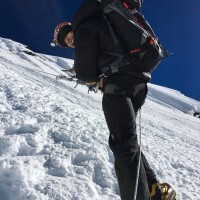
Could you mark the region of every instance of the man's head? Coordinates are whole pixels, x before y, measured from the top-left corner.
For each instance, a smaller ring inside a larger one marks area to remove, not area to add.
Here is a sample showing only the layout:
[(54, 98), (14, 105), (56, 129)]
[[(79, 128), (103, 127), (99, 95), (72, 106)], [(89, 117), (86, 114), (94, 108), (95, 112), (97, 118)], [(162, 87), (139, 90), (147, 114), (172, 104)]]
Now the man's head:
[(73, 31), (71, 31), (66, 34), (68, 35), (66, 35), (64, 40), (68, 47), (73, 48), (74, 48), (74, 35)]
[(72, 29), (71, 23), (69, 22), (63, 22), (59, 24), (56, 28), (54, 34), (54, 39), (52, 44), (62, 46), (60, 47), (65, 47), (74, 48), (74, 35)]

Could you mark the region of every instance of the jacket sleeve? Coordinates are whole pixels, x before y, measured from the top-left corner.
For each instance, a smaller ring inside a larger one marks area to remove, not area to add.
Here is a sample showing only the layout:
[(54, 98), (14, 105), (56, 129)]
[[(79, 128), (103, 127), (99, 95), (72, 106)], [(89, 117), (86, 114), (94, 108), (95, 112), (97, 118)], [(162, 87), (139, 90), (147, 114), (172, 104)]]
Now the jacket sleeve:
[(100, 16), (101, 14), (101, 3), (97, 0), (84, 0), (83, 2), (78, 9), (75, 14), (72, 20), (72, 28), (75, 33), (76, 31), (78, 26), (83, 22), (87, 20), (89, 20)]
[(85, 82), (91, 82), (96, 81), (100, 74), (98, 67), (98, 34), (96, 29), (96, 25), (90, 21), (86, 22), (79, 26), (75, 34), (75, 38), (74, 61), (74, 68), (78, 79)]

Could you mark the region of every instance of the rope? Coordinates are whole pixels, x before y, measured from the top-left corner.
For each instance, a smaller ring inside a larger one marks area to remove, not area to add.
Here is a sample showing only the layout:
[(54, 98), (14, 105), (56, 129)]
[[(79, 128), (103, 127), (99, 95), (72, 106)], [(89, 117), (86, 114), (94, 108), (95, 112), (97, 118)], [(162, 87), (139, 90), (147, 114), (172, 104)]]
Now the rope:
[(21, 66), (22, 67), (34, 72), (34, 71), (37, 72), (41, 72), (42, 73), (51, 75), (56, 77), (56, 80), (61, 79), (67, 80), (70, 81), (74, 81), (74, 77), (67, 77), (64, 75), (57, 75), (46, 72), (40, 70), (32, 69), (27, 67)]
[(59, 76), (54, 74), (53, 74), (42, 71), (33, 69), (26, 67), (23, 66), (23, 68), (29, 69), (31, 71), (41, 72), (47, 74), (54, 76)]
[(136, 200), (137, 194), (138, 185), (139, 175), (140, 169), (141, 159), (141, 155), (142, 149), (141, 151), (142, 147), (142, 135), (141, 120), (141, 109), (139, 109), (139, 147), (140, 145), (139, 150), (139, 159), (137, 169), (136, 180), (135, 185), (134, 196), (133, 200)]

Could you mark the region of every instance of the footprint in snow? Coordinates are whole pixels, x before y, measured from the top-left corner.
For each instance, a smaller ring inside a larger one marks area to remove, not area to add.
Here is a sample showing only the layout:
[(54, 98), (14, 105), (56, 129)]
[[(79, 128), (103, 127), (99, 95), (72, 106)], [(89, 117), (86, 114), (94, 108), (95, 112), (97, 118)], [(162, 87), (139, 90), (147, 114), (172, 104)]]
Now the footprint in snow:
[(5, 130), (5, 134), (7, 135), (22, 134), (34, 133), (38, 131), (39, 129), (39, 127), (35, 125), (26, 124), (22, 124), (20, 127), (16, 126), (11, 126), (6, 128)]

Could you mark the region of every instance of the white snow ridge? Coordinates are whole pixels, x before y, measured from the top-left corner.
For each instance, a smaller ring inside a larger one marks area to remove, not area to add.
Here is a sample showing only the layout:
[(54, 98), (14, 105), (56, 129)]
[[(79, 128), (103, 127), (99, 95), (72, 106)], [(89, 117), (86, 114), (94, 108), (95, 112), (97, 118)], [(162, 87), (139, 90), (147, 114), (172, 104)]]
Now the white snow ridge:
[[(62, 69), (72, 67), (73, 61), (71, 60), (32, 52), (23, 45), (8, 39), (0, 38), (0, 200), (120, 200), (117, 181), (113, 165), (114, 159), (112, 154), (108, 147), (108, 132), (101, 106), (101, 94), (88, 93), (86, 87), (80, 85), (75, 89), (75, 82), (55, 79), (56, 75), (65, 74)], [(142, 111), (142, 148), (156, 174), (161, 182), (167, 182), (173, 186), (177, 192), (178, 200), (200, 200), (200, 146), (200, 119), (192, 115), (195, 111), (200, 111), (200, 102), (194, 100), (185, 96), (179, 92), (165, 87), (149, 84), (149, 91), (147, 99)]]

